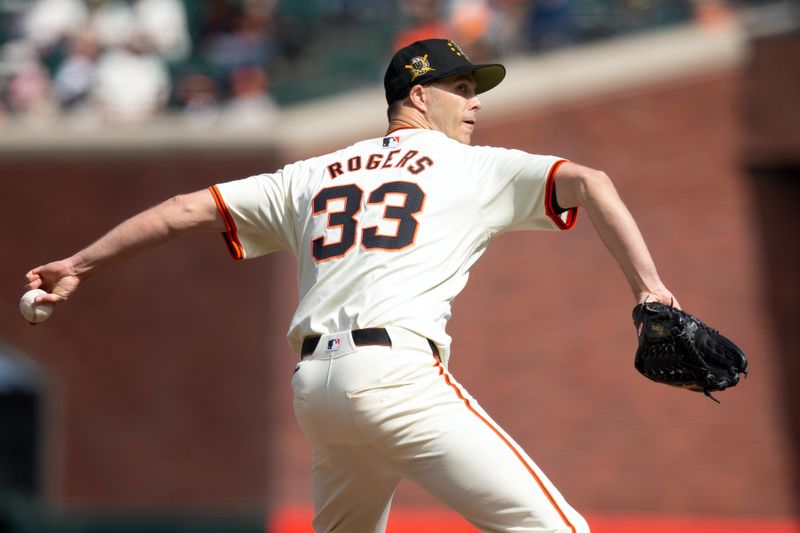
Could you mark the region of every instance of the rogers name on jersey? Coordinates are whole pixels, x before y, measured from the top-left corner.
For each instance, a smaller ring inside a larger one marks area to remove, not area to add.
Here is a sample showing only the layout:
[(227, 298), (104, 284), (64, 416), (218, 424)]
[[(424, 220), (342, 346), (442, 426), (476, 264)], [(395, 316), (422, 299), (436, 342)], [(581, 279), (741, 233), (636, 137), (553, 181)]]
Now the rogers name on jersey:
[(352, 172), (364, 169), (369, 170), (374, 170), (388, 168), (405, 168), (411, 173), (415, 175), (434, 165), (434, 161), (429, 157), (424, 155), (420, 155), (418, 150), (408, 150), (404, 151), (399, 149), (384, 153), (374, 153), (366, 157), (366, 163), (364, 163), (362, 155), (356, 155), (348, 159), (344, 162), (340, 161), (332, 163), (327, 166), (327, 170), (331, 179), (335, 179), (347, 172)]

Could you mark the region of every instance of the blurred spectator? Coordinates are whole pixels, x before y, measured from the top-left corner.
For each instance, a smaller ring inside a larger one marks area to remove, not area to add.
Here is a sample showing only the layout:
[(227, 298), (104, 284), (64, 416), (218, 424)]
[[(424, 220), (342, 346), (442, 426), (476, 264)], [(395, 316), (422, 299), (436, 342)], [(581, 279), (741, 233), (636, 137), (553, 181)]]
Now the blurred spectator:
[(268, 93), (268, 78), (265, 72), (259, 68), (250, 66), (237, 69), (231, 76), (232, 97), (223, 110), (222, 125), (226, 130), (246, 130), (264, 128), (273, 125), (278, 115), (278, 107), (275, 101)]
[(46, 49), (57, 45), (61, 40), (78, 35), (83, 28), (88, 16), (87, 6), (80, 0), (34, 0), (27, 11), (23, 16), (22, 25), (25, 36), (40, 49)]
[[(484, 39), (492, 17), (492, 9), (488, 0), (455, 0), (451, 2), (450, 19), (450, 25), (453, 31), (452, 38), (461, 45), (468, 49), (480, 41)], [(474, 55), (473, 51), (470, 55)]]
[(279, 54), (278, 47), (274, 37), (271, 3), (248, 0), (241, 5), (219, 0), (212, 3), (209, 11), (211, 15), (209, 31), (205, 39), (203, 51), (207, 60), (221, 81), (230, 80), (234, 72), (243, 67), (254, 66), (271, 67)]
[(544, 51), (563, 47), (576, 41), (576, 33), (573, 18), (570, 9), (570, 2), (566, 0), (542, 0), (534, 2), (530, 16), (529, 37), (532, 50)]
[(111, 49), (126, 46), (133, 38), (137, 31), (134, 11), (128, 3), (122, 0), (90, 0), (91, 10), (89, 30), (95, 35), (100, 46)]
[(239, 29), (253, 42), (257, 44), (253, 46), (260, 51), (260, 65), (267, 69), (275, 67), (282, 57), (283, 51), (277, 36), (275, 13), (277, 5), (277, 0), (244, 0), (244, 15)]
[(529, 3), (524, 0), (496, 0), (492, 3), (493, 11), (486, 33), (486, 42), (490, 49), (494, 51), (495, 55), (501, 57), (515, 56), (527, 51), (529, 47), (526, 32), (530, 9)]
[(733, 22), (733, 15), (731, 7), (725, 0), (693, 0), (692, 4), (694, 16), (694, 20), (700, 25), (706, 28), (713, 29), (717, 29), (725, 27)]
[(58, 116), (58, 108), (52, 93), (52, 84), (48, 73), (42, 65), (34, 60), (20, 65), (17, 69), (9, 85), (8, 98), (10, 109), (18, 119), (29, 125), (37, 127), (44, 127), (52, 123)]
[(208, 130), (218, 122), (221, 112), (221, 107), (218, 86), (212, 77), (201, 73), (190, 73), (182, 76), (179, 80), (177, 88), (177, 96), (182, 108), (182, 116), (185, 123), (191, 131), (203, 132)]
[[(43, 123), (60, 114), (87, 126), (100, 121), (126, 123), (145, 120), (171, 108), (179, 110), (189, 124), (243, 127), (265, 124), (274, 119), (278, 101), (295, 102), (321, 93), (317, 90), (298, 90), (298, 83), (315, 84), (320, 73), (326, 74), (326, 93), (365, 83), (379, 83), (384, 70), (369, 66), (378, 57), (418, 39), (448, 37), (462, 45), (474, 61), (487, 61), (527, 53), (536, 53), (616, 35), (690, 21), (712, 28), (723, 27), (736, 16), (736, 8), (773, 3), (777, 0), (550, 0), (257, 0), (0, 0), (0, 118), (17, 116), (29, 122)], [(177, 87), (170, 101), (170, 86)]]
[(140, 122), (148, 119), (164, 109), (170, 93), (171, 83), (168, 70), (159, 56), (153, 52), (153, 45), (142, 35), (136, 35), (126, 46), (110, 50), (103, 55), (97, 65), (95, 73), (95, 84), (92, 91), (92, 100), (97, 107), (104, 121), (115, 123), (125, 123)]
[(400, 4), (401, 11), (408, 19), (406, 27), (397, 33), (394, 39), (393, 51), (419, 40), (434, 38), (440, 38), (450, 35), (451, 29), (444, 20), (444, 6), (442, 0), (409, 0)]
[(451, 0), (450, 6), (449, 25), (452, 29), (450, 38), (454, 40), (467, 51), (472, 61), (477, 62), (489, 61), (497, 57), (497, 52), (492, 47), (488, 36), (488, 32), (496, 16), (497, 6), (488, 0)]
[(166, 59), (171, 62), (177, 62), (186, 58), (191, 50), (191, 44), (188, 29), (186, 10), (182, 0), (138, 0), (134, 7), (138, 30), (150, 40), (155, 46), (157, 51)]
[(85, 34), (72, 42), (68, 54), (57, 69), (54, 80), (56, 94), (62, 108), (67, 109), (73, 108), (86, 102), (94, 83), (94, 74), (96, 61), (98, 56), (98, 48), (94, 36), (90, 34)]

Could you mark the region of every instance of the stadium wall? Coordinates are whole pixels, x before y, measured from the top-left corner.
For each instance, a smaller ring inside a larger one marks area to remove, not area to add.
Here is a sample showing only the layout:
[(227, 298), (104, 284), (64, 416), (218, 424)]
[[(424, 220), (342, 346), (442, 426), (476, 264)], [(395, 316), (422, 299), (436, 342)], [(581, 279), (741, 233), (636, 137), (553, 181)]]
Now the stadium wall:
[[(785, 364), (798, 360), (777, 329), (792, 327), (774, 319), (787, 308), (780, 289), (797, 290), (796, 273), (774, 251), (796, 249), (797, 220), (779, 216), (793, 210), (791, 186), (763, 187), (753, 180), (744, 106), (774, 92), (754, 88), (749, 76), (768, 47), (745, 48), (740, 33), (701, 34), (698, 38), (730, 43), (720, 60), (664, 78), (640, 79), (566, 97), (516, 98), (513, 112), (488, 110), (474, 141), (554, 154), (607, 171), (638, 221), (665, 280), (686, 308), (732, 335), (752, 357), (752, 376), (738, 387), (721, 394), (721, 406), (697, 395), (648, 383), (633, 371), (634, 332), (629, 319), (632, 302), (623, 278), (582, 213), (577, 228), (566, 234), (513, 234), (500, 237), (475, 269), (469, 286), (456, 302), (450, 332), (455, 339), (451, 370), (492, 415), (523, 445), (575, 506), (590, 513), (750, 517), (797, 517), (797, 398), (791, 392)], [(247, 513), (308, 505), (310, 496), (308, 448), (292, 418), (289, 379), (295, 362), (283, 338), (296, 296), (291, 258), (280, 254), (245, 263), (232, 262), (218, 236), (193, 236), (92, 280), (44, 326), (28, 327), (15, 311), (24, 272), (34, 265), (69, 254), (127, 216), (169, 196), (270, 169), (371, 131), (380, 136), (382, 109), (373, 91), (359, 109), (343, 113), (359, 126), (338, 135), (296, 127), (285, 144), (266, 138), (241, 143), (186, 142), (182, 137), (89, 145), (72, 140), (3, 144), (0, 166), (7, 202), (2, 244), (8, 255), (0, 265), (3, 287), (0, 338), (42, 365), (47, 375), (42, 500), (49, 505), (82, 512), (194, 512)], [(400, 508), (436, 505), (426, 494), (404, 482), (396, 499)], [(316, 110), (328, 121), (344, 112), (344, 102)]]

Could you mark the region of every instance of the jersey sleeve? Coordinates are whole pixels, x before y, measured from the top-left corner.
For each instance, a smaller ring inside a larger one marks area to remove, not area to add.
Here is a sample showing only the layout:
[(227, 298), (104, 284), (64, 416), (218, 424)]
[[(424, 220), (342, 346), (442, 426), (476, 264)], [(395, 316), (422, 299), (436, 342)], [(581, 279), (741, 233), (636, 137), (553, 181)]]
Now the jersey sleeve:
[(233, 258), (239, 260), (258, 257), (281, 249), (293, 249), (291, 209), (289, 199), (289, 184), (285, 169), (272, 174), (264, 174), (210, 186), (210, 191), (226, 224), (226, 228), (223, 237)]
[(469, 163), (471, 168), (478, 170), (477, 178), (478, 201), (483, 218), (491, 235), (517, 230), (565, 230), (573, 227), (577, 217), (577, 208), (563, 210), (557, 204), (555, 192), (555, 174), (557, 169), (565, 160), (555, 156), (533, 155), (520, 150), (489, 147), (477, 147)]

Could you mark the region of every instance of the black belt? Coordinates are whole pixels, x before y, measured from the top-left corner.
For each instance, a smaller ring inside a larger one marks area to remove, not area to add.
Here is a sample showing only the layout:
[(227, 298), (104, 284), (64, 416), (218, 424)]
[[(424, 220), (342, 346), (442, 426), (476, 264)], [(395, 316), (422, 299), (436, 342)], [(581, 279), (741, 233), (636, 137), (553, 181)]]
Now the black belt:
[[(390, 336), (385, 328), (364, 328), (350, 331), (352, 338), (356, 346), (377, 345), (391, 347), (392, 344)], [(310, 355), (315, 351), (320, 340), (321, 336), (312, 336), (304, 338), (301, 349), (301, 357), (306, 357)], [(438, 357), (439, 353), (438, 349), (434, 343), (429, 339), (427, 339), (433, 354)]]

